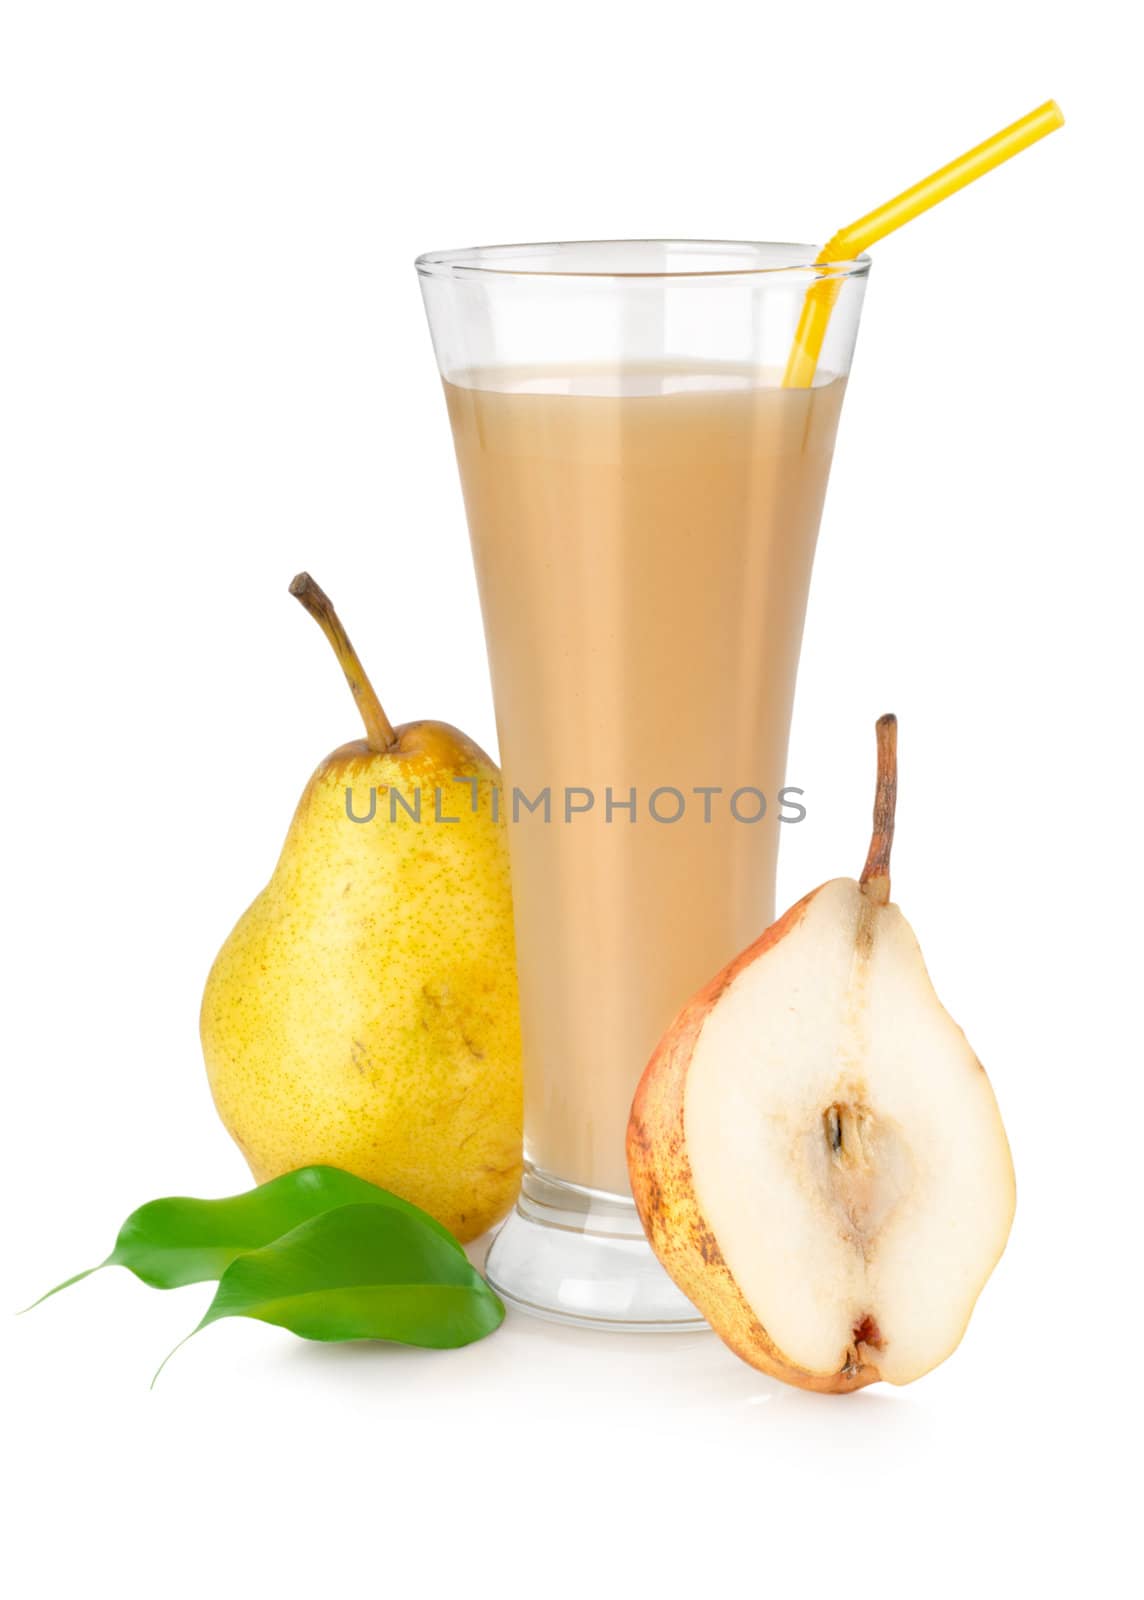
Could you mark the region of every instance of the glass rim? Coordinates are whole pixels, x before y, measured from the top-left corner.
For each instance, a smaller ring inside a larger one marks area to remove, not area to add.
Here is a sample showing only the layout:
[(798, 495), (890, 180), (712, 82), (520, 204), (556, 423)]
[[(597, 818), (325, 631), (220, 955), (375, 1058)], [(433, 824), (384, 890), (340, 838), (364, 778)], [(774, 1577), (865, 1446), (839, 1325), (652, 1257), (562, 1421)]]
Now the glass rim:
[[(716, 278), (772, 278), (778, 276), (803, 276), (814, 279), (844, 279), (867, 276), (871, 257), (864, 253), (853, 259), (822, 263), (815, 260), (820, 247), (813, 244), (767, 241), (660, 238), (616, 238), (487, 245), (425, 252), (413, 262), (420, 277), (457, 279), (514, 278), (620, 282), (708, 280)], [(676, 270), (608, 270), (578, 268), (569, 264), (528, 265), (529, 256), (554, 258), (569, 257), (578, 251), (639, 249), (644, 246), (660, 246), (701, 255), (705, 252), (761, 256), (787, 253), (788, 260), (756, 260), (743, 265), (704, 268), (692, 265)]]

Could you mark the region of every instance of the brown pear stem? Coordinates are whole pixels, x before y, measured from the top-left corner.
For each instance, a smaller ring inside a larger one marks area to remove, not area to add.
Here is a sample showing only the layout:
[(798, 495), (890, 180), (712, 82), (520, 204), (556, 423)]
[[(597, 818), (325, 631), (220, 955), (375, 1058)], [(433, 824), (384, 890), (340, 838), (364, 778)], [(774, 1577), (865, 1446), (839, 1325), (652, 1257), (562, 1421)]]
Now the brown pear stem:
[(297, 574), (290, 585), (290, 592), (316, 620), (332, 646), (356, 701), (365, 726), (368, 744), (373, 751), (382, 752), (392, 747), (397, 741), (396, 731), (390, 722), (328, 597), (307, 572)]
[(890, 898), (890, 857), (894, 832), (897, 791), (897, 720), (894, 714), (885, 714), (876, 723), (877, 751), (877, 778), (872, 837), (860, 884), (867, 896), (876, 904), (885, 905)]

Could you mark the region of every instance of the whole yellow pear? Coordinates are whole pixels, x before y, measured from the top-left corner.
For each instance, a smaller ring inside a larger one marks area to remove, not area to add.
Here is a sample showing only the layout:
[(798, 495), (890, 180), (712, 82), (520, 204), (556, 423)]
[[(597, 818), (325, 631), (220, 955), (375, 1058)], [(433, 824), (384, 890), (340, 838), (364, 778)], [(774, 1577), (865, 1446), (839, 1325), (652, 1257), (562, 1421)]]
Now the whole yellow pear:
[(201, 1010), (201, 1037), (211, 1090), (220, 1115), (259, 1183), (306, 1164), (331, 1164), (385, 1187), (429, 1212), (465, 1242), (505, 1216), (519, 1189), (522, 1152), (521, 1048), (508, 860), (503, 818), (498, 815), (499, 771), (484, 752), (456, 728), (434, 721), (391, 726), (328, 599), (305, 573), (290, 587), (330, 638), (361, 710), (367, 737), (339, 747), (318, 766), (302, 795), (272, 879), (229, 935), (208, 977)]

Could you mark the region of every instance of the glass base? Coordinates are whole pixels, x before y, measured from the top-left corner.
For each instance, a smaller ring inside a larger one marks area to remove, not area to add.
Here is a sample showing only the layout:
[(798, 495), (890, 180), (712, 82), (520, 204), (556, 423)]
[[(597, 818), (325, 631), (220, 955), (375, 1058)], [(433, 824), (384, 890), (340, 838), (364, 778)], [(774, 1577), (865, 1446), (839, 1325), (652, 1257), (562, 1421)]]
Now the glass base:
[(648, 1246), (634, 1203), (627, 1197), (583, 1188), (553, 1179), (527, 1164), (516, 1208), (493, 1241), (484, 1269), (490, 1282), (505, 1301), (536, 1316), (571, 1325), (609, 1331), (698, 1331), (708, 1324), (667, 1275)]

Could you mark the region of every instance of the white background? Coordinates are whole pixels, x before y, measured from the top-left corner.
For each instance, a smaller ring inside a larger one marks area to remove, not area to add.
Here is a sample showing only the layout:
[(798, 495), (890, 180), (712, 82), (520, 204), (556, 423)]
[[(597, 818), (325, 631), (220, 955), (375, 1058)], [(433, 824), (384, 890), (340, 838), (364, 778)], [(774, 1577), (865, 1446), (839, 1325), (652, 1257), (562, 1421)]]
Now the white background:
[(1120, 29), (1128, 7), (966, 0), (959, 4), (549, 4), (29, 3), (4, 5), (0, 52), (5, 978), (4, 1298), (11, 1310), (107, 1250), (123, 1215), (159, 1193), (232, 1193), (248, 1175), (210, 1106), (196, 1038), (200, 987), (217, 946), (268, 875), (308, 770), (356, 724), (335, 663), (285, 587), (307, 565), (335, 597), (394, 717), (442, 716), (495, 745), (476, 597), (446, 422), (411, 261), (420, 249), (508, 239), (652, 234), (816, 240), (1052, 94), (1068, 127), (877, 249), (810, 599), (789, 776), (808, 791), (809, 820), (786, 833), (779, 903), (861, 863), (868, 825), (874, 716), (900, 714), (902, 779), (894, 891), (915, 925), (939, 991), (989, 1068), (1011, 1134), (1021, 1193), (1012, 1243), (955, 1358), (916, 1387), (829, 1401), (782, 1388), (737, 1362), (715, 1339), (579, 1335), (514, 1318), (488, 1343), (455, 1354), (309, 1346), (256, 1323), (221, 1324), (182, 1351), (149, 1394), (154, 1364), (200, 1316), (208, 1286), (162, 1295), (109, 1271), (4, 1328), (5, 1450), (16, 1481), (0, 1570), (18, 1593), (217, 1594), (706, 1593), (926, 1595), (1129, 1591), (1128, 1475), (1139, 1393), (1139, 161), (1136, 66)]

